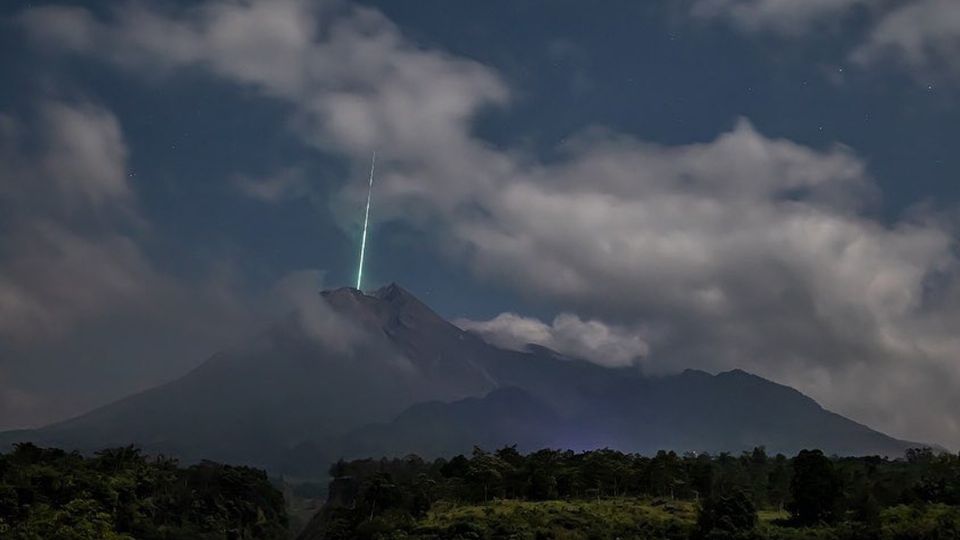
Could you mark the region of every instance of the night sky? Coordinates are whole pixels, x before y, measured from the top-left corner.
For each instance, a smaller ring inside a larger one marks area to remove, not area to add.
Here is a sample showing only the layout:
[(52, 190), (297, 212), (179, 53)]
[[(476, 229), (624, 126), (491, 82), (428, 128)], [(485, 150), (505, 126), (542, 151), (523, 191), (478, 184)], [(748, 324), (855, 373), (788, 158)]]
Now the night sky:
[(738, 367), (797, 388), (829, 408), (894, 436), (960, 449), (960, 257), (957, 251), (960, 160), (960, 7), (955, 0), (776, 0), (323, 2), (210, 0), (203, 2), (3, 2), (0, 20), (0, 429), (40, 426), (182, 375), (217, 351), (250, 337), (317, 290), (354, 284), (370, 154), (378, 153), (364, 289), (396, 281), (446, 317), (508, 347), (535, 342), (606, 365), (635, 365), (653, 375), (698, 368), (714, 372)]

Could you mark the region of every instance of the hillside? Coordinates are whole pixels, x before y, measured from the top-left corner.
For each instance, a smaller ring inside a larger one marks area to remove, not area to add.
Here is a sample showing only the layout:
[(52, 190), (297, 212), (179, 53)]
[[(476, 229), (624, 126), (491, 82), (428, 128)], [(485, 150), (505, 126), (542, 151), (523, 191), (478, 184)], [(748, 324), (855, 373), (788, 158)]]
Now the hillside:
[(791, 453), (805, 447), (819, 447), (830, 453), (900, 455), (911, 443), (899, 441), (826, 410), (797, 391), (738, 370), (714, 375), (696, 371), (651, 378), (634, 369), (611, 369), (563, 356), (538, 346), (521, 352), (498, 348), (444, 320), (407, 291), (394, 284), (367, 295), (349, 288), (321, 292), (312, 308), (296, 312), (250, 340), (223, 351), (178, 380), (129, 397), (70, 420), (35, 430), (0, 434), (0, 442), (34, 441), (40, 444), (87, 450), (129, 444), (189, 460), (210, 459), (261, 466), (274, 472), (322, 477), (326, 463), (342, 456), (419, 453), (434, 456), (467, 451), (474, 445), (518, 444), (527, 449), (549, 446), (577, 449), (608, 447), (641, 453), (669, 447), (678, 451), (738, 451), (762, 444), (772, 451)]

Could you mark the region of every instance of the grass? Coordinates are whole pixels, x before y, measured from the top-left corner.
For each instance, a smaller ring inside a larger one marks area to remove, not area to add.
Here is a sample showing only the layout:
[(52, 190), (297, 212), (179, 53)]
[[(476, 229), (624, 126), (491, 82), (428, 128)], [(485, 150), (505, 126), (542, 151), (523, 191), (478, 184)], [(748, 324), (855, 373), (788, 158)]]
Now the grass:
[[(499, 539), (532, 540), (653, 539), (677, 540), (688, 539), (696, 524), (697, 507), (694, 502), (636, 498), (611, 498), (598, 500), (556, 501), (537, 502), (513, 500), (496, 500), (484, 504), (466, 505), (444, 502), (436, 503), (427, 516), (418, 521), (410, 538), (449, 539)], [(901, 506), (884, 509), (878, 539), (960, 539), (960, 515), (958, 509), (941, 505), (927, 505), (922, 507)], [(861, 533), (863, 525), (848, 522), (833, 526), (795, 528), (783, 525), (789, 516), (786, 511), (762, 510), (758, 513), (759, 521), (758, 532), (760, 537), (769, 540), (831, 540), (877, 537)]]
[(625, 498), (613, 498), (587, 501), (550, 501), (536, 502), (512, 500), (499, 500), (479, 505), (458, 505), (447, 502), (437, 503), (426, 517), (418, 523), (419, 532), (427, 534), (456, 534), (463, 538), (486, 537), (491, 531), (497, 538), (553, 538), (564, 540), (603, 538), (686, 538), (696, 521), (696, 506), (689, 502)]
[(546, 501), (538, 502), (514, 500), (498, 500), (479, 505), (466, 505), (462, 506), (442, 501), (436, 504), (423, 523), (442, 525), (458, 520), (467, 519), (502, 519), (516, 516), (550, 518), (560, 515), (588, 515), (606, 520), (617, 521), (653, 521), (657, 522), (680, 521), (692, 523), (696, 520), (696, 508), (694, 503), (683, 501), (670, 501), (628, 498), (610, 498), (597, 501)]
[(774, 522), (775, 521), (784, 521), (790, 518), (790, 514), (785, 510), (758, 510), (758, 517), (761, 524)]

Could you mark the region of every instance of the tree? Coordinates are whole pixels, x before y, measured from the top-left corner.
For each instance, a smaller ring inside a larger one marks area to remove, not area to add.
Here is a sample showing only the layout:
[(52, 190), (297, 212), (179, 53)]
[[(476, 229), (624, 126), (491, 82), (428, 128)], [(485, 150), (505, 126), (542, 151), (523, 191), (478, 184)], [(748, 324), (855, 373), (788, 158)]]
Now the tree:
[(788, 500), (790, 493), (791, 471), (788, 459), (782, 454), (777, 454), (773, 460), (769, 469), (767, 490), (769, 503), (782, 511)]
[(440, 472), (444, 477), (455, 477), (462, 478), (466, 476), (469, 466), (469, 460), (461, 454), (459, 454), (441, 465)]
[(470, 461), (465, 478), (482, 492), (482, 501), (488, 501), (491, 491), (498, 494), (501, 490), (505, 472), (509, 466), (496, 456), (485, 452), (479, 449), (475, 449), (473, 457)]
[(558, 497), (558, 488), (557, 475), (559, 471), (559, 463), (561, 459), (558, 452), (551, 450), (541, 450), (529, 456), (528, 461), (528, 469), (530, 477), (527, 494), (532, 500), (548, 500)]
[(270, 484), (264, 472), (245, 467), (232, 467), (206, 462), (182, 470), (171, 460), (160, 458), (147, 459), (134, 447), (104, 450), (91, 459), (54, 449), (42, 449), (32, 445), (20, 445), (9, 455), (0, 455), (0, 538), (81, 540), (92, 539), (125, 540), (135, 538), (143, 540), (250, 538), (277, 539), (286, 537), (287, 518), (282, 494)]
[(521, 497), (527, 491), (529, 482), (529, 476), (526, 469), (526, 460), (523, 455), (518, 452), (515, 445), (503, 447), (495, 452), (495, 456), (503, 463), (503, 482), (506, 496), (516, 498)]
[(704, 499), (699, 508), (697, 524), (697, 537), (707, 540), (744, 540), (758, 537), (756, 530), (758, 519), (756, 509), (752, 501), (742, 490), (734, 488), (724, 493), (712, 494)]
[(661, 449), (651, 461), (649, 465), (649, 481), (650, 487), (654, 494), (658, 496), (666, 496), (675, 497), (677, 488), (686, 484), (677, 454), (674, 451), (666, 452)]
[(411, 503), (411, 515), (416, 518), (420, 518), (424, 517), (437, 497), (438, 485), (437, 481), (431, 478), (426, 474), (420, 473), (414, 482), (413, 489), (413, 497)]
[(746, 464), (750, 485), (750, 496), (756, 506), (766, 506), (768, 503), (768, 479), (769, 459), (763, 446), (759, 446), (754, 448), (749, 457)]
[(596, 489), (597, 496), (609, 495), (617, 496), (624, 485), (629, 468), (624, 454), (610, 449), (604, 449), (591, 452), (586, 455), (581, 466), (583, 474), (585, 485), (591, 489)]
[(824, 456), (820, 450), (802, 450), (793, 461), (793, 475), (791, 483), (792, 500), (789, 507), (795, 521), (801, 525), (811, 525), (821, 523), (834, 523), (840, 516), (840, 506), (842, 491), (840, 480), (831, 460)]
[(690, 484), (689, 486), (693, 496), (697, 501), (701, 498), (710, 496), (713, 492), (713, 488), (715, 481), (715, 468), (711, 456), (706, 453), (696, 455), (695, 453), (685, 457), (688, 470), (687, 474)]
[(359, 501), (359, 507), (365, 509), (369, 509), (369, 519), (372, 520), (375, 516), (377, 512), (382, 512), (398, 505), (402, 502), (402, 495), (401, 491), (388, 473), (377, 473), (362, 486)]

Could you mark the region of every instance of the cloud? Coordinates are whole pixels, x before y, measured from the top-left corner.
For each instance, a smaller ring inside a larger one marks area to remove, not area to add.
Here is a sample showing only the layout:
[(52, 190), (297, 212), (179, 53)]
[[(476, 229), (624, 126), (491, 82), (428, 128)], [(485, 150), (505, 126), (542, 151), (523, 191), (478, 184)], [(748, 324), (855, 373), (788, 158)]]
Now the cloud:
[(351, 353), (363, 339), (373, 340), (368, 334), (335, 311), (331, 305), (319, 294), (323, 287), (323, 273), (316, 270), (302, 270), (289, 273), (280, 279), (269, 291), (267, 301), (273, 305), (275, 313), (279, 316), (294, 316), (298, 325), (305, 335), (337, 353), (344, 354)]
[(798, 36), (812, 29), (818, 24), (849, 11), (855, 6), (868, 4), (867, 0), (697, 0), (692, 3), (691, 12), (694, 17), (705, 19), (726, 19), (740, 29), (749, 32), (773, 32), (790, 36)]
[(898, 434), (923, 440), (958, 441), (951, 411), (960, 404), (948, 388), (960, 384), (960, 372), (951, 364), (960, 350), (948, 326), (960, 322), (958, 304), (938, 299), (957, 286), (954, 232), (931, 220), (908, 220), (886, 226), (868, 217), (872, 184), (863, 163), (846, 148), (818, 152), (787, 141), (770, 139), (743, 122), (706, 144), (663, 147), (623, 138), (594, 138), (575, 147), (566, 161), (533, 167), (504, 179), (500, 190), (474, 192), (470, 202), (484, 210), (468, 216), (444, 210), (442, 195), (435, 206), (447, 222), (455, 253), (480, 274), (601, 320), (652, 327), (651, 352), (643, 361), (649, 371), (671, 371), (688, 365), (716, 370), (739, 366), (800, 388), (831, 407)]
[(51, 215), (61, 219), (103, 217), (105, 213), (125, 214), (128, 219), (135, 216), (133, 195), (127, 182), (126, 161), (128, 152), (117, 119), (108, 111), (90, 103), (68, 103), (48, 100), (38, 103), (35, 116), (30, 123), (0, 114), (0, 153), (5, 165), (0, 174), (0, 196), (17, 204), (16, 210), (23, 214), (29, 213)]
[(953, 0), (920, 0), (915, 2), (906, 3), (884, 15), (871, 30), (866, 41), (854, 51), (851, 58), (863, 65), (876, 65), (890, 58), (925, 78), (936, 80), (946, 75), (955, 80), (960, 74), (960, 10)]
[(149, 284), (158, 284), (160, 280), (137, 246), (129, 237), (102, 226), (104, 214), (113, 214), (129, 224), (134, 212), (131, 192), (126, 181), (126, 147), (116, 119), (108, 111), (86, 103), (43, 102), (34, 123), (29, 125), (6, 116), (4, 129), (0, 131), (0, 152), (6, 165), (0, 173), (0, 196), (7, 201), (10, 209), (3, 224), (4, 235), (0, 248), (0, 333), (9, 339), (23, 339), (62, 334), (78, 319), (109, 310), (118, 304), (143, 298)]
[(153, 292), (149, 286), (163, 283), (136, 245), (128, 238), (114, 234), (89, 237), (79, 235), (55, 223), (42, 221), (23, 225), (17, 230), (8, 232), (9, 236), (4, 245), (5, 251), (14, 254), (0, 268), (0, 333), (10, 339), (21, 339), (60, 335), (66, 332), (75, 321), (109, 311), (126, 302), (138, 302)]
[[(318, 361), (336, 361), (348, 363), (355, 368), (371, 369), (380, 376), (407, 378), (408, 383), (425, 385), (422, 390), (433, 393), (439, 390), (437, 381), (428, 382), (422, 378), (422, 373), (406, 355), (398, 352), (393, 344), (383, 333), (378, 323), (372, 323), (367, 317), (363, 323), (350, 314), (354, 310), (361, 308), (352, 292), (340, 289), (322, 294), (324, 273), (313, 268), (289, 272), (268, 289), (261, 302), (253, 307), (267, 310), (274, 321), (281, 320), (293, 323), (298, 335), (306, 338), (318, 346), (313, 353)], [(284, 325), (284, 332), (292, 327)]]
[(770, 34), (793, 38), (808, 37), (822, 30), (825, 25), (839, 29), (845, 17), (859, 7), (866, 15), (866, 31), (864, 35), (853, 34), (857, 43), (848, 54), (850, 60), (863, 67), (870, 68), (886, 65), (888, 60), (923, 79), (924, 85), (933, 80), (951, 79), (955, 82), (960, 74), (960, 13), (954, 0), (916, 0), (908, 2), (853, 0), (696, 0), (691, 4), (690, 13), (696, 19), (726, 21), (739, 30), (749, 34)]
[[(22, 20), (42, 39), (150, 76), (173, 76), (179, 68), (200, 68), (270, 99), (284, 101), (294, 110), (290, 124), (310, 144), (351, 157), (359, 171), (366, 168), (370, 149), (378, 149), (378, 219), (401, 219), (418, 228), (444, 253), (473, 272), (580, 315), (569, 327), (517, 319), (515, 335), (538, 335), (555, 343), (596, 323), (608, 328), (642, 328), (650, 350), (642, 362), (651, 371), (742, 367), (801, 389), (827, 406), (896, 435), (960, 446), (960, 430), (953, 411), (960, 409), (959, 341), (954, 332), (960, 321), (960, 277), (953, 228), (922, 210), (884, 224), (872, 212), (878, 193), (866, 163), (846, 146), (816, 149), (766, 135), (744, 119), (706, 143), (663, 146), (600, 129), (588, 130), (560, 149), (559, 159), (546, 163), (522, 152), (495, 148), (473, 134), (473, 120), (487, 108), (508, 105), (511, 93), (496, 72), (475, 62), (412, 44), (380, 13), (347, 4), (252, 2), (207, 2), (191, 10), (160, 13), (132, 3), (101, 20), (82, 10), (51, 8), (27, 11)], [(754, 6), (763, 17), (793, 16), (800, 25), (852, 7), (854, 2), (714, 2), (702, 6)], [(364, 196), (359, 185), (346, 187), (340, 197), (358, 202)]]
[(46, 104), (42, 110), (43, 129), (47, 144), (42, 165), (42, 175), (57, 182), (57, 189), (69, 203), (86, 206), (95, 210), (107, 204), (124, 204), (131, 198), (131, 192), (126, 180), (126, 169), (125, 164), (127, 152), (118, 123), (112, 114), (90, 105), (71, 106), (61, 103), (52, 102)]
[(237, 292), (228, 275), (213, 268), (189, 280), (161, 271), (143, 247), (151, 238), (151, 226), (139, 212), (135, 193), (126, 173), (128, 152), (119, 121), (109, 110), (86, 101), (69, 102), (40, 99), (35, 104), (35, 114), (18, 117), (0, 114), (0, 205), (4, 209), (0, 227), (0, 358), (0, 429), (45, 423), (157, 383), (192, 367), (253, 321), (249, 300)]
[(335, 2), (316, 3), (297, 0), (272, 1), (212, 1), (175, 15), (154, 11), (139, 3), (124, 3), (106, 23), (82, 9), (51, 6), (25, 10), (19, 19), (37, 43), (55, 43), (72, 52), (92, 54), (127, 67), (153, 74), (186, 67), (201, 67), (251, 88), (265, 96), (296, 103), (304, 114), (298, 119), (305, 133), (317, 135), (317, 142), (367, 156), (373, 148), (390, 148), (400, 151), (464, 139), (468, 119), (480, 104), (505, 101), (507, 89), (494, 73), (480, 64), (435, 51), (426, 51), (404, 40), (395, 26), (378, 12)]
[(235, 177), (234, 182), (241, 193), (251, 198), (270, 203), (275, 203), (285, 199), (299, 197), (308, 195), (311, 191), (303, 169), (298, 167), (289, 167), (264, 177), (254, 177), (243, 175)]
[(503, 313), (488, 321), (477, 321), (466, 319), (459, 319), (454, 323), (463, 329), (476, 333), (491, 343), (509, 349), (524, 350), (528, 344), (538, 344), (574, 358), (584, 359), (605, 366), (616, 367), (633, 365), (648, 352), (648, 346), (635, 331), (607, 324), (594, 320), (584, 321), (574, 314), (566, 313), (558, 315), (550, 325), (537, 319), (524, 317), (511, 313)]

